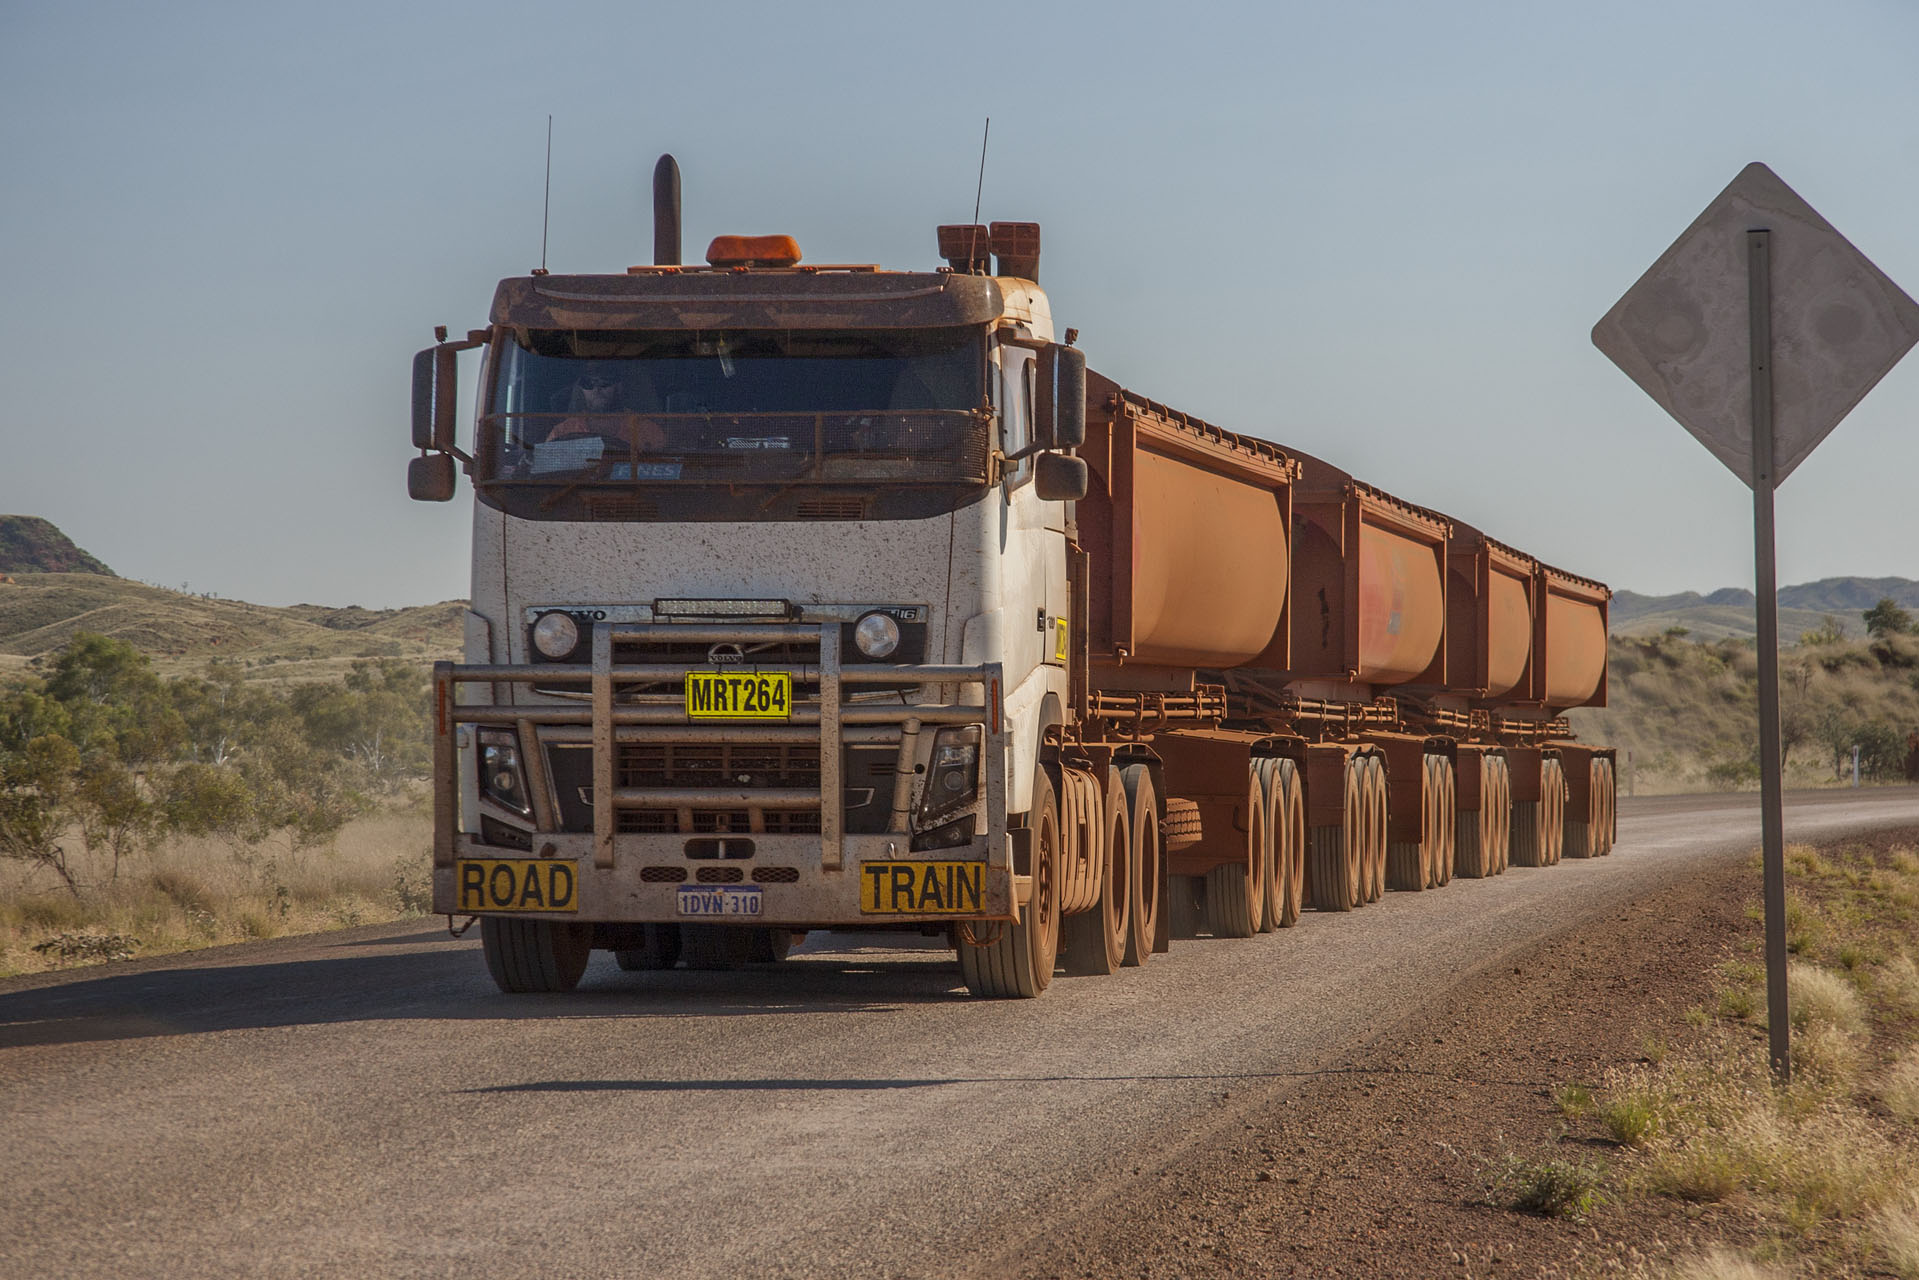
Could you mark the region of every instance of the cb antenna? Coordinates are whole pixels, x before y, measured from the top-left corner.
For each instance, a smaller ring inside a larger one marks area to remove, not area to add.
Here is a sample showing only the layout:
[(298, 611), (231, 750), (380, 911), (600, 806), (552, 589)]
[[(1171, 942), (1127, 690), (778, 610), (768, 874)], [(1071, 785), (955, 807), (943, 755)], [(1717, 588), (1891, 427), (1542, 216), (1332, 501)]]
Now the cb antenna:
[(545, 184), (543, 198), (542, 248), (539, 274), (547, 274), (547, 246), (550, 215), (550, 187), (553, 117), (549, 112), (548, 119), (545, 170)]
[(982, 147), (976, 191), (976, 200), (969, 238), (969, 261), (978, 262), (977, 245), (977, 233), (979, 226), (979, 218), (988, 140), (990, 136), (990, 115), (986, 119), (982, 139)]

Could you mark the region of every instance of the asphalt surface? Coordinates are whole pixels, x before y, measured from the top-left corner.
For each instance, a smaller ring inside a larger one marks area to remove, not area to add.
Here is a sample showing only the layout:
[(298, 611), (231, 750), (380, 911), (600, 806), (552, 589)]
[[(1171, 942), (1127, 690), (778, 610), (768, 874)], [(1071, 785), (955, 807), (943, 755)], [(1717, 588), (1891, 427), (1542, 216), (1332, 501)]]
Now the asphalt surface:
[[(1620, 842), (1613, 856), (1388, 898), (1349, 916), (1308, 913), (1297, 929), (1242, 941), (1195, 940), (1113, 978), (1058, 979), (1041, 1001), (972, 1002), (946, 950), (886, 950), (849, 935), (817, 936), (783, 966), (731, 973), (624, 973), (599, 956), (576, 994), (507, 998), (490, 985), (474, 938), (453, 941), (435, 919), (0, 982), (0, 1276), (991, 1276), (1046, 1239), (1046, 1229), (1146, 1169), (1236, 1126), (1236, 1111), (1378, 1036), (1442, 991), (1554, 932), (1660, 890), (1706, 860), (1741, 856), (1758, 843), (1756, 802), (1747, 797), (1622, 800)], [(1789, 839), (1919, 822), (1919, 788), (1789, 797)]]

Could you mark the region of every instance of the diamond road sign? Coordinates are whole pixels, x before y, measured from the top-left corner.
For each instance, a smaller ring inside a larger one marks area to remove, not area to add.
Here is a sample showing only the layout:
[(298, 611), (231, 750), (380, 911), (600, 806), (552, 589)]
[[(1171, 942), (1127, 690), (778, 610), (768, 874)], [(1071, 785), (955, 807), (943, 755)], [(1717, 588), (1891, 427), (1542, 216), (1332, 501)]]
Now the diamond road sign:
[(1591, 334), (1595, 345), (1748, 485), (1753, 485), (1747, 231), (1764, 229), (1771, 233), (1774, 485), (1788, 476), (1919, 338), (1919, 306), (1762, 163), (1749, 164), (1597, 324)]

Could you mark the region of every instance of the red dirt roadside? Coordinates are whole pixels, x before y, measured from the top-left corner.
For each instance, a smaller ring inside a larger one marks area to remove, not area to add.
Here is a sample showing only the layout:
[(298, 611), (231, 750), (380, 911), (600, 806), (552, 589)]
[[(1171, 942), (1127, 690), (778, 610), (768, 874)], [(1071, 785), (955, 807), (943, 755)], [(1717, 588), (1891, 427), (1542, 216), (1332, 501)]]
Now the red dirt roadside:
[(1756, 874), (1723, 862), (1697, 877), (1537, 945), (1506, 966), (1468, 982), (1347, 1059), (1251, 1102), (1250, 1109), (1181, 1147), (1081, 1214), (1077, 1226), (1030, 1244), (1000, 1272), (1027, 1277), (1451, 1277), (1587, 1275), (1639, 1257), (1663, 1257), (1694, 1244), (1695, 1229), (1681, 1205), (1598, 1206), (1585, 1221), (1550, 1220), (1490, 1203), (1485, 1175), (1506, 1153), (1590, 1162), (1608, 1157), (1604, 1144), (1558, 1140), (1563, 1124), (1553, 1092), (1568, 1081), (1595, 1083), (1606, 1071), (1684, 1035), (1686, 1009), (1706, 1003), (1716, 982), (1714, 967), (1759, 933), (1742, 908), (1757, 895)]

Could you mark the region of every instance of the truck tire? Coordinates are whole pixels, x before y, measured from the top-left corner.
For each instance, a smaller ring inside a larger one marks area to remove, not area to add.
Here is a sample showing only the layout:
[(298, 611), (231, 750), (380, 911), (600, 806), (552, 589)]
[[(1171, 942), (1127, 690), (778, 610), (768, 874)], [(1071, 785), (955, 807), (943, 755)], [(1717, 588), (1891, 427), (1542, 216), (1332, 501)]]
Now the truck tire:
[(1067, 973), (1078, 975), (1106, 975), (1122, 967), (1129, 933), (1134, 855), (1126, 793), (1117, 770), (1108, 768), (1100, 828), (1104, 841), (1097, 855), (1102, 859), (1100, 901), (1094, 908), (1062, 920), (1064, 967)]
[(1141, 966), (1161, 944), (1162, 915), (1168, 879), (1160, 828), (1160, 814), (1156, 788), (1150, 767), (1140, 762), (1126, 766), (1120, 774), (1127, 797), (1134, 864), (1130, 910), (1131, 918), (1124, 965)]
[(1422, 757), (1420, 813), (1422, 820), (1420, 840), (1415, 841), (1391, 840), (1389, 835), (1386, 864), (1387, 888), (1392, 891), (1422, 891), (1432, 886), (1434, 853), (1432, 837), (1433, 819), (1436, 810), (1432, 757)]
[(1268, 827), (1274, 847), (1274, 872), (1269, 881), (1268, 919), (1275, 928), (1289, 928), (1297, 923), (1303, 906), (1305, 874), (1305, 837), (1303, 800), (1295, 761), (1277, 757), (1268, 762)]
[(1510, 861), (1512, 821), (1509, 766), (1503, 757), (1486, 757), (1482, 780), (1482, 806), (1485, 812), (1483, 828), (1489, 832), (1490, 842), (1487, 859), (1487, 876), (1496, 876), (1503, 873)]
[(489, 972), (502, 993), (558, 993), (572, 990), (582, 977), (591, 954), (592, 925), (578, 922), (485, 917), (481, 919), (483, 951)]
[(1600, 762), (1603, 767), (1602, 795), (1604, 800), (1600, 830), (1600, 856), (1610, 855), (1616, 841), (1617, 804), (1616, 763), (1610, 758), (1603, 758)]
[(1027, 820), (1034, 832), (1029, 870), (1033, 889), (1018, 923), (1004, 924), (988, 944), (976, 945), (961, 941), (958, 952), (962, 975), (971, 994), (985, 998), (1033, 998), (1046, 991), (1057, 962), (1060, 933), (1060, 838), (1057, 798), (1050, 778), (1044, 768), (1036, 770), (1032, 806)]
[(1587, 802), (1584, 813), (1572, 813), (1569, 802), (1564, 828), (1563, 852), (1565, 857), (1585, 859), (1601, 856), (1600, 834), (1602, 819), (1602, 795), (1603, 759), (1596, 756), (1588, 760)]
[(1364, 851), (1366, 816), (1362, 758), (1348, 757), (1343, 772), (1343, 821), (1337, 826), (1314, 826), (1309, 831), (1308, 882), (1312, 906), (1317, 910), (1342, 912), (1354, 910), (1360, 905), (1364, 894), (1361, 863)]
[(1276, 824), (1276, 803), (1279, 799), (1273, 766), (1276, 762), (1269, 757), (1252, 761), (1252, 772), (1257, 785), (1255, 798), (1259, 801), (1265, 828), (1263, 847), (1263, 890), (1261, 894), (1259, 933), (1270, 933), (1278, 928), (1279, 881), (1283, 870), (1278, 846), (1280, 838)]
[(1365, 902), (1370, 903), (1380, 900), (1386, 891), (1386, 864), (1388, 792), (1383, 757), (1369, 755), (1366, 759), (1366, 774), (1370, 806), (1368, 827), (1370, 854)]
[(1262, 931), (1267, 891), (1266, 873), (1271, 861), (1271, 848), (1266, 825), (1266, 798), (1258, 769), (1248, 768), (1245, 846), (1238, 861), (1212, 868), (1206, 874), (1205, 922), (1215, 937), (1244, 939)]
[(675, 924), (648, 924), (640, 926), (643, 940), (640, 947), (614, 951), (615, 959), (620, 969), (630, 971), (667, 970), (676, 967), (681, 953), (680, 925)]
[(1513, 864), (1528, 867), (1548, 867), (1557, 862), (1563, 809), (1563, 782), (1556, 757), (1541, 761), (1539, 799), (1512, 805), (1512, 825), (1511, 860)]
[(1540, 815), (1541, 836), (1544, 866), (1557, 865), (1562, 860), (1564, 843), (1565, 788), (1562, 762), (1555, 757), (1542, 760)]
[(1434, 790), (1433, 795), (1438, 811), (1431, 826), (1433, 847), (1431, 886), (1437, 888), (1450, 884), (1454, 871), (1454, 839), (1456, 791), (1453, 759), (1445, 756), (1433, 756)]

